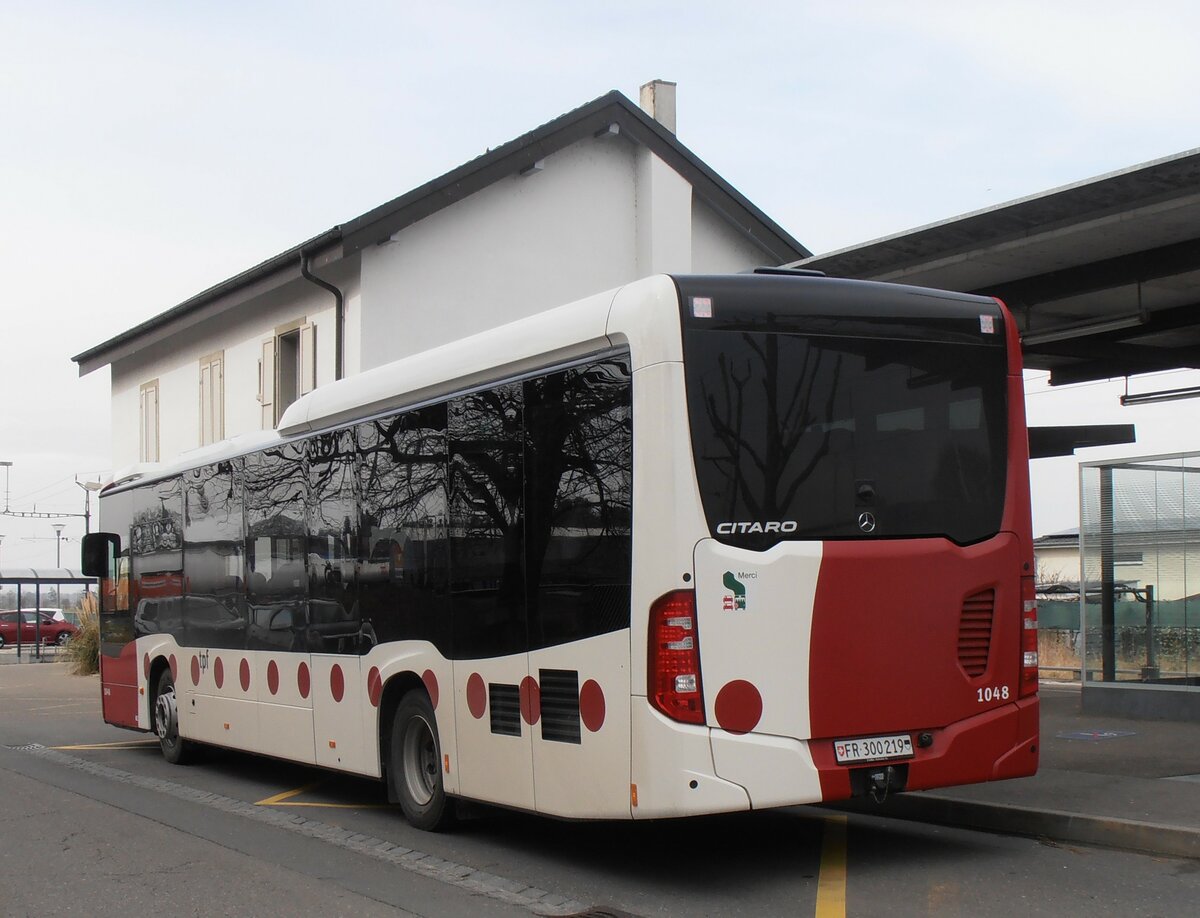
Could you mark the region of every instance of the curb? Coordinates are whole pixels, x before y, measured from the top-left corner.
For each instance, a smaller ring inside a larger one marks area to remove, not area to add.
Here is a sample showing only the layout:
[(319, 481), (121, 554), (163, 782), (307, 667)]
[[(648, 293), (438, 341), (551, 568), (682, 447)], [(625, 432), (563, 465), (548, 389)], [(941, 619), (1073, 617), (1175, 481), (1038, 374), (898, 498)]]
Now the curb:
[(17, 656), (16, 645), (6, 645), (4, 649), (0, 650), (0, 665), (16, 664), (61, 663), (67, 662), (64, 655), (56, 649), (49, 651), (44, 648), (40, 656), (35, 656), (32, 650), (28, 648), (24, 648), (21, 655)]
[(1110, 817), (981, 802), (941, 796), (901, 794), (878, 805), (853, 801), (834, 805), (830, 808), (863, 815), (873, 815), (1040, 838), (1112, 848), (1159, 856), (1200, 859), (1200, 829)]

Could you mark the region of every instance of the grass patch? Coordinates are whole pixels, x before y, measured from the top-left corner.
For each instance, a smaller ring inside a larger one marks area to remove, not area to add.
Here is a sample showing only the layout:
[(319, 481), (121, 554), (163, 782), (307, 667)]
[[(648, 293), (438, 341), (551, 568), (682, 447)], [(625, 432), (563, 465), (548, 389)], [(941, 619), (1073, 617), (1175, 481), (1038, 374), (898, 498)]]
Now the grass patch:
[(89, 593), (85, 598), (80, 613), (79, 630), (65, 646), (64, 655), (72, 673), (79, 675), (91, 675), (97, 673), (99, 669), (99, 621), (95, 594)]

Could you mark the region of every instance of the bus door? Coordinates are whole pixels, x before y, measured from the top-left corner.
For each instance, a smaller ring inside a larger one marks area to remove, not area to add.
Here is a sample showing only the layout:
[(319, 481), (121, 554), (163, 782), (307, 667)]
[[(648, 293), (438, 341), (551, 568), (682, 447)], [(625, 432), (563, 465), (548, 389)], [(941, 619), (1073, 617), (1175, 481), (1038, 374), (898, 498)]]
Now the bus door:
[(529, 684), (538, 694), (531, 701), (534, 775), (537, 811), (563, 817), (629, 817), (630, 662), (629, 657), (632, 491), (631, 389), (628, 355), (615, 355), (525, 382), (525, 554), (529, 641)]
[(450, 577), (458, 790), (467, 797), (533, 810), (532, 706), (537, 690), (529, 671), (523, 555), (524, 542), (521, 383), (456, 398), (448, 405)]
[(130, 594), (130, 549), (129, 540), (133, 511), (133, 495), (128, 492), (107, 497), (104, 501), (102, 523), (108, 532), (89, 535), (84, 548), (85, 572), (100, 577), (98, 596), (99, 634), (99, 659), (103, 717), (105, 722), (118, 726), (148, 729), (149, 723), (139, 723), (138, 675), (133, 616)]

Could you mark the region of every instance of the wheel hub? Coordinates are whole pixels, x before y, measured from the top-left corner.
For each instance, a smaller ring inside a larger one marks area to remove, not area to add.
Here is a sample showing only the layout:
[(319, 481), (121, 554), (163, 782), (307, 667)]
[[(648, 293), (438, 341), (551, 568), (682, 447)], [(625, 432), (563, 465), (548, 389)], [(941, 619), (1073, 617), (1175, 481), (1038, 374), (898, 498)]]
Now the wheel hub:
[(175, 693), (171, 690), (160, 694), (157, 699), (155, 707), (155, 729), (160, 740), (171, 742), (178, 734), (177, 722), (177, 709)]

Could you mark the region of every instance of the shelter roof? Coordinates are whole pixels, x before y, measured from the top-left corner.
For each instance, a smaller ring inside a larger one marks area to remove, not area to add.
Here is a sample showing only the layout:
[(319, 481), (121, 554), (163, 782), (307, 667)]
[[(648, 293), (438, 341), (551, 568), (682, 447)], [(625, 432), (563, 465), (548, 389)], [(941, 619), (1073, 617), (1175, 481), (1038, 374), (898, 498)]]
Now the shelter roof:
[(1192, 150), (862, 244), (797, 261), (793, 266), (820, 269), (832, 275), (893, 281), (998, 296), (1013, 310), (1021, 330), (1026, 366), (1050, 370), (1053, 385), (1187, 367), (1200, 367), (1200, 150)]

